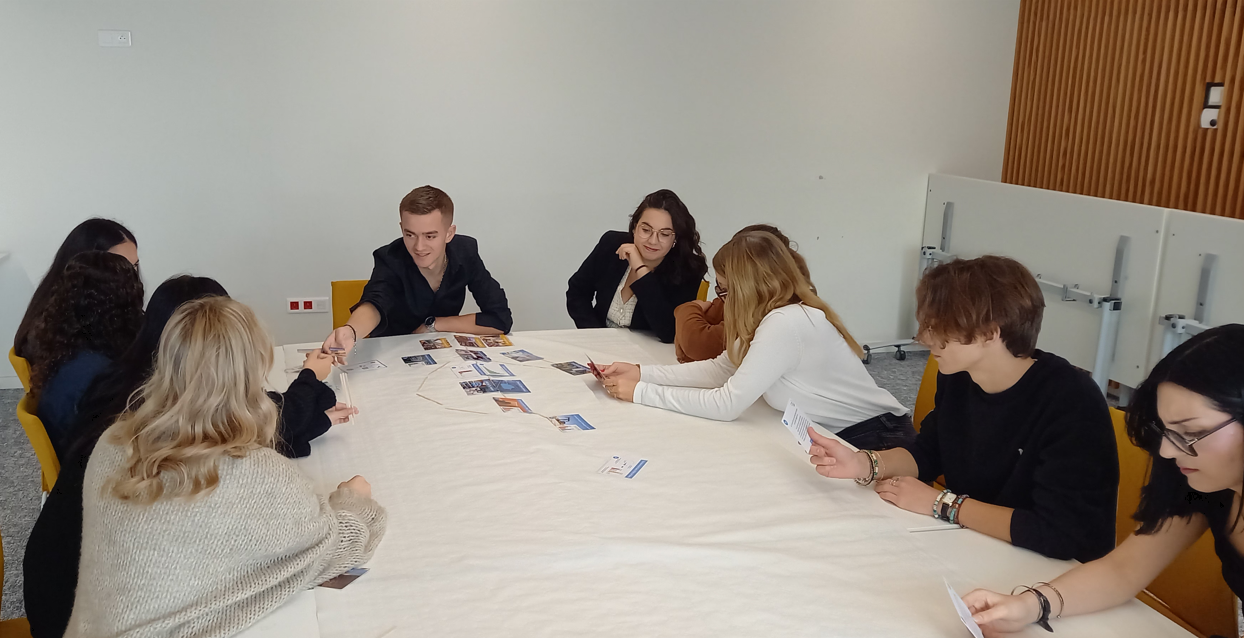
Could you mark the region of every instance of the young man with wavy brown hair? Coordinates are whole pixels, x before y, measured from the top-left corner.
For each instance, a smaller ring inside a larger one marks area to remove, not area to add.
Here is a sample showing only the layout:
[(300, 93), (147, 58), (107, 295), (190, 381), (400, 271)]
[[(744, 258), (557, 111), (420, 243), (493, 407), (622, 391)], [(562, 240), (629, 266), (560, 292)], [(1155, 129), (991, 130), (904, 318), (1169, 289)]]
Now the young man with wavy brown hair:
[[(1088, 374), (1055, 355), (1035, 349), (1045, 303), (1037, 281), (1023, 265), (1006, 257), (987, 256), (976, 259), (951, 261), (926, 273), (917, 289), (919, 336), (939, 364), (934, 410), (928, 414), (914, 443), (905, 449), (854, 452), (838, 442), (815, 434), (810, 460), (824, 477), (855, 479), (863, 485), (872, 485), (883, 500), (909, 511), (931, 515), (1054, 558), (1087, 561), (1102, 557), (1114, 547), (1115, 517), (1119, 468), (1112, 423), (1103, 395)], [(928, 485), (944, 476), (945, 491)]]

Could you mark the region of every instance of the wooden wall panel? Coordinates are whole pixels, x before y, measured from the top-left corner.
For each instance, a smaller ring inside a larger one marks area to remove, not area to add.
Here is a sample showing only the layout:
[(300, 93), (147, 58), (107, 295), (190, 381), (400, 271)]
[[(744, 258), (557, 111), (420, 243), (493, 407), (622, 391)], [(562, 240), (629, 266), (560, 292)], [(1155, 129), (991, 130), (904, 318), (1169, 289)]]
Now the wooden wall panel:
[[(1244, 219), (1244, 26), (1244, 0), (1022, 0), (1021, 4), (1002, 182)], [(1225, 94), (1218, 129), (1202, 129), (1199, 124), (1206, 82), (1225, 82)]]

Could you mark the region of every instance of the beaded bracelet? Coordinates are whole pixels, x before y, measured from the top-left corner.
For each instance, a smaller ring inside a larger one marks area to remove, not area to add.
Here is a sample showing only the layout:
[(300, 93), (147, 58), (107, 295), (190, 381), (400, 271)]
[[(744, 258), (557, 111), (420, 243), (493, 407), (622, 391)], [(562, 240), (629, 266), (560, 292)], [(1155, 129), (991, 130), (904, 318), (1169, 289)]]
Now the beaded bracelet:
[(861, 486), (867, 486), (872, 484), (878, 477), (880, 469), (880, 458), (878, 454), (871, 450), (862, 450), (869, 459), (871, 467), (870, 474), (867, 479), (859, 478), (854, 479), (857, 484)]
[(949, 510), (948, 523), (955, 524), (962, 528), (965, 526), (957, 520), (961, 505), (970, 497), (965, 494), (956, 497)]
[(944, 489), (934, 501), (932, 515), (936, 519), (941, 519), (941, 506), (946, 496), (950, 493), (950, 489)]

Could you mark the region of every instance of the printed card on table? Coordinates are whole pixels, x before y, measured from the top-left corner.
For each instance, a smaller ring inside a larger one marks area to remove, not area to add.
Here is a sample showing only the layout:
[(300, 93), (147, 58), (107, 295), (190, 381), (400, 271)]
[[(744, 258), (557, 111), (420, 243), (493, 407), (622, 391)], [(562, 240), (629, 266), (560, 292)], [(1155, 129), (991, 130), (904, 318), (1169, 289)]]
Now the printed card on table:
[(475, 380), (473, 381), (461, 381), (460, 385), (467, 395), (480, 395), (488, 393), (499, 392), (492, 380)]
[(520, 349), (514, 351), (500, 353), (504, 356), (518, 362), (527, 362), (540, 360), (544, 359), (536, 355), (525, 350)]
[(344, 372), (351, 373), (362, 371), (376, 370), (386, 368), (387, 366), (381, 362), (376, 360), (372, 360), (340, 367), (340, 370)]
[(468, 395), (479, 395), (489, 393), (529, 393), (530, 391), (521, 380), (513, 379), (484, 379), (480, 380), (462, 381), (459, 384)]
[(478, 363), (471, 366), (480, 376), (491, 377), (512, 377), (516, 375), (504, 364), (488, 363)]
[(356, 567), (318, 585), (321, 587), (336, 589), (342, 589), (350, 584), (369, 571), (368, 568)]
[(594, 430), (595, 428), (591, 425), (579, 414), (569, 414), (549, 417), (549, 421), (553, 423), (560, 431), (567, 431), (576, 430), (581, 431)]
[(514, 345), (508, 336), (504, 335), (486, 336), (480, 337), (485, 347), (491, 348), (500, 347), (510, 347)]
[(634, 478), (638, 473), (648, 462), (645, 458), (636, 460), (620, 456), (615, 455), (605, 462), (598, 471), (598, 473), (609, 475), (618, 476), (629, 479)]
[(466, 347), (481, 348), (485, 347), (482, 341), (479, 337), (472, 336), (454, 335), (455, 340), (457, 341), (459, 345)]
[(551, 366), (573, 376), (588, 374), (592, 371), (588, 367), (576, 362), (570, 361), (572, 362), (554, 363)]
[(402, 357), (402, 361), (409, 366), (417, 366), (422, 365), (427, 366), (436, 364), (435, 359), (430, 355), (420, 355), (406, 356)]
[(527, 406), (523, 400), (515, 398), (505, 397), (495, 397), (494, 400), (503, 412), (512, 412), (516, 411), (529, 414), (531, 413), (531, 409)]
[(792, 434), (805, 453), (810, 452), (811, 445), (811, 441), (808, 430), (812, 423), (799, 409), (796, 405), (793, 400), (789, 400), (785, 411), (782, 417), (782, 422)]
[(429, 339), (421, 340), (420, 343), (424, 350), (446, 349), (452, 347), (447, 338), (437, 338), (435, 339)]
[(506, 393), (529, 393), (530, 391), (522, 381), (517, 379), (490, 379), (490, 382), (496, 384), (499, 392)]
[(477, 361), (490, 362), (491, 358), (486, 354), (480, 351), (475, 350), (455, 349), (455, 351), (463, 360), (470, 361)]
[(485, 376), (478, 371), (473, 364), (464, 364), (462, 365), (450, 366), (451, 371), (458, 380), (478, 380)]

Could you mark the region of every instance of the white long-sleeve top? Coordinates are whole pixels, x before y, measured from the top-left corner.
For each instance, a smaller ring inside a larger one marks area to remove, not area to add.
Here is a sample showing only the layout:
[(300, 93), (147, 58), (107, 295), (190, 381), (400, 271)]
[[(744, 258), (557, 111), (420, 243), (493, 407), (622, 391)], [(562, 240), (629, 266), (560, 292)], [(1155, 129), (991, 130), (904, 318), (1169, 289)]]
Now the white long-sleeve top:
[(734, 420), (761, 396), (773, 408), (784, 411), (791, 398), (809, 418), (833, 432), (888, 412), (900, 416), (909, 412), (890, 393), (879, 387), (841, 335), (821, 311), (797, 303), (774, 309), (764, 317), (757, 329), (748, 352), (739, 366), (735, 366), (724, 353), (711, 360), (674, 365), (641, 366), (641, 379), (634, 391), (633, 402), (705, 418), (726, 421)]

